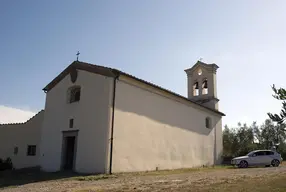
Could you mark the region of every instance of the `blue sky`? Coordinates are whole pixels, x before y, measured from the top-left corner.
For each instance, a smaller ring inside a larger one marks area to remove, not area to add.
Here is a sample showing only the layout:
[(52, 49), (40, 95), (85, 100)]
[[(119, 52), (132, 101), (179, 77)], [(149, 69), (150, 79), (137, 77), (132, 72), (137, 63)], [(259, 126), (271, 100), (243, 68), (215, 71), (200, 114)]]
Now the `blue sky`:
[(220, 110), (228, 115), (222, 120), (224, 124), (236, 125), (238, 121), (250, 123), (255, 120), (261, 122), (267, 117), (266, 112), (279, 112), (281, 103), (272, 98), (271, 84), (285, 87), (286, 31), (285, 13), (286, 1), (251, 0), (229, 1), (218, 0), (214, 1), (200, 0), (195, 1), (185, 0), (144, 0), (139, 1), (125, 0), (116, 1), (106, 0), (95, 0), (75, 1), (69, 0), (31, 1), (1, 0), (0, 5), (0, 74), (1, 89), (0, 100), (0, 106), (36, 112), (44, 107), (45, 97), (42, 88), (74, 60), (77, 51), (81, 51), (80, 60), (93, 63), (116, 68), (164, 87), (185, 96), (187, 95), (187, 84), (184, 69), (192, 66), (201, 57), (204, 62), (215, 63), (220, 67), (218, 71), (218, 96), (220, 100)]

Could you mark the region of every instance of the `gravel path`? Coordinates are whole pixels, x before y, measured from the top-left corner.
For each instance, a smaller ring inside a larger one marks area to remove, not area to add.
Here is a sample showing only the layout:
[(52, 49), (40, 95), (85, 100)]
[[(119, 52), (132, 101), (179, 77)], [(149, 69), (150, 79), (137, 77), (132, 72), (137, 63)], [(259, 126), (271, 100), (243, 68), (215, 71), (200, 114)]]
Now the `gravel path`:
[(163, 191), (166, 189), (180, 191), (180, 189), (185, 190), (191, 186), (196, 187), (203, 185), (208, 185), (216, 183), (228, 182), (232, 180), (248, 177), (258, 177), (275, 174), (285, 174), (286, 170), (286, 166), (282, 166), (275, 168), (271, 167), (267, 168), (230, 169), (217, 169), (191, 172), (187, 173), (154, 175), (133, 175), (131, 174), (121, 175), (115, 178), (111, 178), (102, 180), (94, 181), (59, 180), (40, 182), (26, 184), (18, 187), (11, 187), (0, 189), (1, 192), (45, 192), (49, 191), (58, 192), (71, 192), (78, 191), (81, 189), (93, 189), (89, 191), (93, 191), (101, 190), (108, 191)]

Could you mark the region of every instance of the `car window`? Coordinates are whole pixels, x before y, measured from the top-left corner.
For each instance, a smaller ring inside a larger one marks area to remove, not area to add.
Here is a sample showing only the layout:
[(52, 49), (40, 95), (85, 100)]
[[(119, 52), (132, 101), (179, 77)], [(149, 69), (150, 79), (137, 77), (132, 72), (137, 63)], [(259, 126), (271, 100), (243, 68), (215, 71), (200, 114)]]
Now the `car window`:
[(264, 151), (257, 151), (259, 152), (255, 152), (253, 156), (261, 156), (265, 155)]
[(266, 151), (266, 153), (265, 151), (266, 155), (274, 155), (274, 152), (270, 151)]

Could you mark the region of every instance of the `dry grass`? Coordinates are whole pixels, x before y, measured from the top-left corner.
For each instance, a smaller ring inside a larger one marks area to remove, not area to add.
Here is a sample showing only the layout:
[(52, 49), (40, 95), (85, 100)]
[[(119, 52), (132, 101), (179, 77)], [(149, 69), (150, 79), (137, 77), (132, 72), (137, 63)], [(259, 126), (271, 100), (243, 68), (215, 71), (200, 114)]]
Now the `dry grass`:
[(208, 167), (188, 168), (179, 169), (169, 170), (148, 171), (138, 172), (131, 172), (121, 173), (117, 173), (110, 175), (104, 174), (96, 175), (92, 175), (75, 177), (69, 178), (71, 179), (81, 181), (94, 181), (104, 179), (121, 177), (136, 176), (154, 176), (178, 174), (186, 173), (199, 172), (211, 171), (215, 171), (223, 169), (234, 169), (234, 167), (232, 166), (210, 166)]
[(146, 176), (150, 176), (169, 175), (174, 174), (187, 173), (201, 171), (214, 171), (214, 170), (230, 168), (229, 166), (216, 166), (214, 167), (188, 168), (188, 169), (165, 170), (153, 171), (144, 172), (122, 173), (118, 173), (110, 175), (106, 174), (90, 175), (79, 175), (74, 173), (68, 172), (45, 173), (38, 170), (38, 168), (26, 169), (15, 171), (0, 172), (0, 189), (7, 188), (11, 188), (32, 183), (51, 181), (93, 181), (104, 180), (112, 178), (131, 177)]
[(113, 175), (107, 175), (103, 174), (101, 175), (95, 175), (85, 176), (81, 176), (69, 178), (69, 180), (85, 181), (95, 181), (105, 179), (114, 178), (117, 176)]
[(279, 175), (268, 175), (257, 177), (242, 177), (226, 179), (222, 179), (217, 181), (213, 183), (207, 183), (207, 180), (203, 180), (191, 183), (192, 182), (187, 182), (183, 181), (176, 183), (178, 184), (173, 185), (167, 182), (157, 182), (151, 186), (150, 185), (146, 186), (143, 185), (139, 186), (125, 186), (120, 188), (114, 189), (97, 189), (92, 187), (83, 189), (75, 190), (74, 192), (112, 192), (135, 191), (153, 191), (157, 192), (170, 191), (177, 191), (212, 192), (237, 192), (241, 191), (246, 192), (286, 192), (286, 173), (283, 173)]
[(0, 191), (11, 192), (25, 192), (29, 191), (38, 192), (46, 191), (61, 192), (100, 192), (104, 191), (109, 192), (123, 192), (140, 191), (144, 192), (149, 191), (155, 192), (176, 191), (215, 192), (254, 191), (277, 192), (286, 191), (286, 166), (284, 164), (277, 168), (257, 168), (239, 169), (228, 166), (205, 167), (199, 168), (154, 171), (130, 173), (119, 173), (111, 175), (78, 175), (71, 173), (45, 173), (34, 171), (13, 172), (0, 175)]
[(224, 180), (226, 181), (216, 183), (206, 187), (202, 187), (199, 191), (220, 192), (231, 192), (238, 191), (251, 192), (255, 191), (264, 192), (285, 192), (286, 190), (286, 173), (284, 173), (280, 175), (273, 175), (263, 176), (251, 178), (247, 177), (243, 178)]

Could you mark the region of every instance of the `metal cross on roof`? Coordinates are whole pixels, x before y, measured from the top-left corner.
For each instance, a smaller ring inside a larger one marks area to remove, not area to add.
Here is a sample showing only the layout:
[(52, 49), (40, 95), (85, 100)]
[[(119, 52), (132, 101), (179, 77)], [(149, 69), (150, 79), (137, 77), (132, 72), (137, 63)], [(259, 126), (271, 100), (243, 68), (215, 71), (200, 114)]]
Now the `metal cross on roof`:
[(76, 55), (77, 55), (77, 62), (80, 54), (79, 50)]

